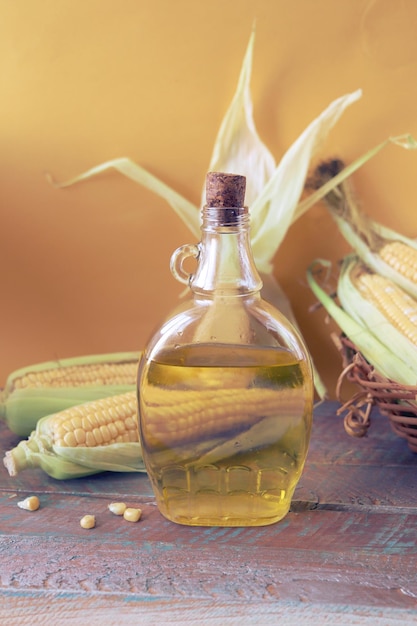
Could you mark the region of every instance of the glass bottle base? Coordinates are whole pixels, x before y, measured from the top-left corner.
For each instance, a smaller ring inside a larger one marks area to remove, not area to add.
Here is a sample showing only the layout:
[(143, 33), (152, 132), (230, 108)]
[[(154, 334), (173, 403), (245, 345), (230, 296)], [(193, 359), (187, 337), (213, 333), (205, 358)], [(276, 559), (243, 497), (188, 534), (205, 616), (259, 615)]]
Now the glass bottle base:
[(162, 515), (171, 521), (182, 525), (201, 526), (223, 526), (234, 527), (261, 526), (273, 524), (283, 519), (288, 513), (290, 506), (290, 501), (286, 496), (281, 502), (269, 501), (261, 497), (250, 494), (239, 494), (223, 496), (216, 494), (205, 493), (195, 496), (191, 499), (183, 496), (174, 497), (162, 503), (157, 504)]
[(289, 510), (293, 494), (301, 474), (303, 465), (287, 452), (275, 445), (263, 448), (262, 453), (251, 451), (212, 463), (202, 463), (200, 458), (196, 463), (169, 465), (164, 467), (156, 473), (149, 472), (160, 512), (167, 518), (175, 523), (197, 526), (261, 526), (275, 523), (285, 517)]

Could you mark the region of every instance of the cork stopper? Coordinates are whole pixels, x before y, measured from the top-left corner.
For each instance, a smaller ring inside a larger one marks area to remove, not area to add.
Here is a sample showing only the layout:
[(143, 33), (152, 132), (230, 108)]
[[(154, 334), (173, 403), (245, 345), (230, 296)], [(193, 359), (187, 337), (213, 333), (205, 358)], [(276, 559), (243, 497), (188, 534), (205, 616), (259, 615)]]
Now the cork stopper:
[(206, 201), (208, 207), (240, 208), (244, 206), (246, 180), (245, 176), (226, 173), (213, 172), (209, 172), (206, 177)]

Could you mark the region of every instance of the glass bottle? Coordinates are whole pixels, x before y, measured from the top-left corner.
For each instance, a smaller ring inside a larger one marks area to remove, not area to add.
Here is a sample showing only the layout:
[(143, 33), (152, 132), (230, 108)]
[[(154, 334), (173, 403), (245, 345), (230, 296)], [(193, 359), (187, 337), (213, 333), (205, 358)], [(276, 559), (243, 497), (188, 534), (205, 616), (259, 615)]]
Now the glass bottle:
[[(313, 383), (309, 354), (298, 333), (283, 315), (260, 297), (262, 283), (254, 264), (249, 238), (249, 211), (244, 205), (245, 177), (213, 172), (207, 174), (206, 189), (207, 203), (202, 212), (202, 235), (200, 244), (181, 246), (171, 257), (171, 271), (176, 278), (190, 285), (191, 297), (177, 308), (154, 335), (144, 351), (138, 370), (139, 428), (145, 464), (160, 512), (168, 519), (181, 524), (207, 526), (259, 526), (277, 522), (287, 514), (306, 459), (312, 421)], [(189, 256), (197, 260), (196, 273), (188, 274), (183, 264)]]

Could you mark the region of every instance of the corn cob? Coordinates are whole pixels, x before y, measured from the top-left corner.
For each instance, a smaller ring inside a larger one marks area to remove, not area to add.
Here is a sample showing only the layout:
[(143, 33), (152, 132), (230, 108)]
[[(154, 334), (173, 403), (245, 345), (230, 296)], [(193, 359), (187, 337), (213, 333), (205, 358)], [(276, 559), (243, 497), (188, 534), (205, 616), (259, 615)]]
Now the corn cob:
[(276, 419), (285, 404), (288, 416), (301, 416), (305, 409), (305, 400), (298, 388), (277, 391), (264, 388), (231, 388), (212, 390), (166, 390), (148, 386), (141, 394), (141, 404), (145, 418), (142, 422), (142, 433), (147, 446), (151, 448), (160, 448), (181, 446), (202, 440), (208, 441), (225, 433), (243, 431), (251, 427), (257, 422), (268, 417)]
[[(103, 471), (144, 471), (137, 427), (137, 409), (136, 392), (132, 391), (117, 396), (89, 402), (40, 419), (35, 430), (28, 439), (6, 453), (4, 464), (12, 477), (27, 468), (40, 467), (53, 478), (60, 479), (75, 478)], [(159, 447), (178, 447), (177, 452), (187, 457), (199, 455), (217, 447), (225, 439), (218, 436), (229, 432), (246, 431), (264, 419), (270, 417), (276, 421), (277, 409), (282, 410), (282, 402), (286, 404), (287, 414), (282, 426), (287, 427), (287, 421), (303, 414), (305, 402), (298, 389), (288, 390), (283, 398), (283, 393), (266, 389), (234, 389), (199, 391), (164, 391), (147, 389), (149, 420), (145, 427), (147, 443)], [(201, 438), (203, 443), (195, 444)]]
[(376, 336), (390, 350), (394, 345), (396, 350), (409, 365), (417, 377), (417, 302), (397, 285), (385, 277), (370, 271), (354, 255), (346, 258), (342, 266), (338, 282), (337, 294), (344, 310)]
[[(316, 260), (307, 270), (307, 280), (313, 292), (330, 315), (362, 354), (380, 375), (392, 381), (408, 386), (413, 386), (417, 384), (417, 361), (414, 356), (411, 360), (405, 350), (399, 350), (396, 342), (391, 340), (385, 341), (383, 334), (394, 328), (389, 321), (382, 330), (380, 335), (375, 334), (376, 328), (383, 318), (387, 322), (383, 314), (374, 307), (372, 315), (377, 314), (373, 322), (371, 318), (365, 323), (355, 311), (355, 317), (339, 306), (334, 299), (321, 288), (315, 278), (316, 267), (321, 266), (329, 267), (330, 263), (323, 260)], [(345, 304), (349, 308), (346, 303), (348, 299), (353, 307), (354, 298), (347, 298), (345, 293)], [(343, 276), (347, 277), (346, 267), (343, 271)]]
[(137, 364), (140, 356), (140, 352), (123, 352), (88, 356), (41, 363), (17, 370), (9, 375), (4, 389), (0, 394), (0, 417), (6, 421), (10, 430), (22, 437), (29, 436), (40, 418), (78, 404), (92, 400), (124, 393), (135, 389)]
[[(366, 216), (358, 206), (350, 182), (346, 179), (326, 195), (324, 199), (341, 233), (364, 263), (375, 272), (390, 279), (413, 297), (417, 299), (417, 242), (388, 228)], [(322, 164), (316, 169), (316, 173), (309, 185), (317, 187), (322, 185), (329, 179), (337, 175), (344, 167), (343, 162), (339, 160), (333, 160)]]
[(126, 472), (145, 471), (142, 460), (137, 427), (137, 403), (135, 390), (126, 393), (85, 403), (42, 418), (38, 422), (35, 430), (27, 440), (22, 441), (14, 448), (6, 453), (3, 462), (10, 475), (14, 476), (24, 469), (36, 467), (40, 467), (53, 478), (60, 479), (76, 478), (104, 471)]

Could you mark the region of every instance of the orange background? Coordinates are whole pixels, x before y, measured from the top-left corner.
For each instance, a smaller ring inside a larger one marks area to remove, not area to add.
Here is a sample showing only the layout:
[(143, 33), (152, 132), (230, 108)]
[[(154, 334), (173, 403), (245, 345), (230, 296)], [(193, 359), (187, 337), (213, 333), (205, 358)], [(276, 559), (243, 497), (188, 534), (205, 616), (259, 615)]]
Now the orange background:
[[(417, 137), (417, 3), (413, 0), (213, 0), (208, 3), (185, 0), (0, 0), (0, 255), (1, 271), (0, 387), (11, 370), (37, 361), (91, 353), (140, 349), (159, 320), (171, 309), (182, 289), (169, 273), (169, 259), (175, 247), (194, 240), (185, 226), (164, 201), (115, 172), (60, 191), (46, 183), (45, 170), (62, 181), (109, 159), (127, 155), (198, 204), (217, 129), (234, 92), (242, 60), (254, 19), (257, 27), (252, 82), (255, 121), (260, 135), (278, 160), (308, 124), (336, 97), (362, 87), (363, 97), (346, 111), (323, 147), (321, 157), (340, 155), (347, 163), (389, 136), (410, 133)], [(330, 327), (323, 312), (308, 310), (315, 301), (304, 280), (306, 268), (316, 256), (337, 261), (347, 249), (323, 206), (317, 206), (291, 228), (275, 259), (275, 273), (290, 298), (305, 337), (331, 392), (341, 365), (329, 337)], [(354, 175), (354, 183), (365, 210), (374, 217), (412, 237), (417, 236), (415, 216), (417, 155), (391, 145)]]

